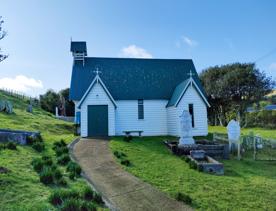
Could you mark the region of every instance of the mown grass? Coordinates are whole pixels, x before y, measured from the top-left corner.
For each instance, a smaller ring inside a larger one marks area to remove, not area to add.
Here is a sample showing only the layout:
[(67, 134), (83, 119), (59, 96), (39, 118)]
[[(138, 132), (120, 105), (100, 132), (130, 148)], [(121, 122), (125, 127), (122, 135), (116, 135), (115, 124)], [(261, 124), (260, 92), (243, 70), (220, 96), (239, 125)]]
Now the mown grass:
[[(189, 168), (189, 165), (178, 157), (170, 153), (163, 143), (163, 141), (167, 137), (151, 137), (135, 138), (129, 143), (124, 141), (119, 137), (114, 137), (110, 143), (111, 150), (125, 153), (132, 164), (130, 167), (122, 166), (126, 170), (163, 191), (173, 197), (179, 192), (189, 195), (192, 199), (192, 206), (199, 210), (275, 210), (276, 204), (276, 162), (265, 162), (255, 161), (249, 157), (239, 161), (233, 158), (229, 160), (222, 160), (225, 167), (225, 176), (216, 176), (203, 173), (197, 171)], [(222, 132), (222, 130), (217, 131), (212, 127), (210, 131)], [(261, 130), (265, 135), (272, 131), (267, 132)]]
[(35, 131), (40, 131), (46, 146), (46, 150), (42, 153), (37, 152), (29, 146), (17, 146), (17, 150), (0, 150), (0, 166), (10, 169), (10, 172), (6, 174), (0, 174), (0, 210), (56, 210), (49, 202), (48, 199), (51, 193), (56, 189), (67, 189), (81, 191), (87, 186), (86, 180), (79, 178), (73, 181), (68, 178), (68, 172), (66, 172), (65, 167), (59, 167), (63, 173), (68, 184), (67, 187), (53, 186), (45, 186), (39, 181), (39, 177), (31, 165), (32, 158), (40, 157), (42, 154), (51, 156), (56, 160), (54, 151), (52, 150), (53, 142), (62, 139), (69, 143), (75, 138), (73, 134), (73, 125), (70, 123), (55, 119), (53, 115), (39, 108), (35, 108), (33, 113), (26, 112), (27, 102), (6, 95), (0, 91), (0, 99), (10, 100), (14, 106), (14, 114), (7, 114), (0, 111), (0, 128)]

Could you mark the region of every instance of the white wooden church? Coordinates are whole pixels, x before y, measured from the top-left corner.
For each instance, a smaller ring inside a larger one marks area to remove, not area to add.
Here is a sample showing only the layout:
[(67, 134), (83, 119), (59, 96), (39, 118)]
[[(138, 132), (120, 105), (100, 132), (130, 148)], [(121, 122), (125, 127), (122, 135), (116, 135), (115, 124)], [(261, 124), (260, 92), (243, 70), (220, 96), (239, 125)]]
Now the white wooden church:
[(207, 108), (209, 104), (192, 60), (188, 59), (147, 59), (125, 58), (110, 58), (88, 57), (87, 54), (86, 42), (71, 42), (71, 51), (74, 59), (72, 71), (70, 91), (70, 99), (74, 101), (75, 105), (75, 121), (80, 124), (81, 133), (81, 137), (114, 136), (124, 135), (126, 133), (135, 133), (145, 136), (170, 135), (175, 136), (180, 136), (180, 121), (179, 117), (184, 110), (189, 111), (192, 117), (193, 136), (204, 136), (208, 134), (207, 113)]

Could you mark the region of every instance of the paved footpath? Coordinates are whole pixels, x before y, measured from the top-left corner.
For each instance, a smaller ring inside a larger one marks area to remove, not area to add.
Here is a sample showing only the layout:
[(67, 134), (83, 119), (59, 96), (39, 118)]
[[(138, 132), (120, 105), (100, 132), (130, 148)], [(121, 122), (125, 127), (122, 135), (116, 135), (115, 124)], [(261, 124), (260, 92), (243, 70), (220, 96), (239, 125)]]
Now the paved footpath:
[(169, 197), (152, 186), (142, 181), (136, 177), (125, 171), (116, 163), (108, 146), (109, 142), (105, 140), (87, 139), (82, 139), (74, 144), (72, 152), (75, 159), (81, 166), (88, 181), (94, 186), (97, 191), (101, 193), (110, 206), (112, 210), (130, 211), (158, 211), (163, 211), (192, 210), (189, 206), (175, 200)]

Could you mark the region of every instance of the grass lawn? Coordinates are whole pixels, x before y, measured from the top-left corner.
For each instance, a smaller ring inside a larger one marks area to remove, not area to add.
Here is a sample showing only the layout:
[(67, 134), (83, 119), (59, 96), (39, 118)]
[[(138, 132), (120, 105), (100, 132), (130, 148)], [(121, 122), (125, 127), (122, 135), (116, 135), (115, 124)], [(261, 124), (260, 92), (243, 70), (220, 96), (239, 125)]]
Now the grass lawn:
[[(254, 161), (250, 158), (239, 161), (234, 159), (222, 161), (225, 167), (225, 176), (216, 176), (198, 172), (189, 168), (188, 164), (176, 156), (172, 155), (162, 142), (166, 137), (150, 137), (136, 138), (130, 143), (125, 142), (119, 137), (114, 137), (110, 143), (112, 151), (124, 152), (132, 164), (130, 167), (122, 166), (126, 170), (170, 195), (175, 198), (176, 193), (181, 192), (189, 195), (193, 201), (192, 206), (199, 210), (275, 210), (276, 204), (276, 162), (266, 162)], [(265, 135), (272, 134), (273, 131), (258, 130)], [(221, 132), (223, 128), (211, 128), (212, 133), (213, 131)]]
[[(9, 169), (11, 173), (5, 174), (0, 174), (0, 210), (54, 210), (54, 208), (48, 201), (49, 195), (56, 189), (61, 187), (50, 186), (52, 187), (43, 185), (39, 180), (39, 176), (33, 169), (30, 163), (35, 157), (39, 157), (43, 154), (53, 156), (53, 159), (55, 159), (54, 151), (52, 149), (53, 142), (62, 139), (69, 143), (75, 138), (73, 134), (73, 125), (60, 120), (55, 119), (54, 116), (38, 108), (34, 108), (34, 112), (30, 113), (26, 112), (27, 105), (26, 102), (5, 95), (4, 93), (0, 92), (0, 99), (10, 100), (14, 106), (14, 114), (6, 114), (0, 111), (0, 128), (19, 129), (34, 131), (40, 131), (46, 146), (46, 150), (42, 153), (37, 152), (29, 146), (17, 146), (17, 150), (0, 150), (0, 165)], [(78, 191), (84, 189), (87, 185), (86, 181), (80, 177), (74, 181), (69, 179), (64, 167), (59, 167), (63, 172), (68, 183), (68, 186), (62, 189), (74, 189)]]

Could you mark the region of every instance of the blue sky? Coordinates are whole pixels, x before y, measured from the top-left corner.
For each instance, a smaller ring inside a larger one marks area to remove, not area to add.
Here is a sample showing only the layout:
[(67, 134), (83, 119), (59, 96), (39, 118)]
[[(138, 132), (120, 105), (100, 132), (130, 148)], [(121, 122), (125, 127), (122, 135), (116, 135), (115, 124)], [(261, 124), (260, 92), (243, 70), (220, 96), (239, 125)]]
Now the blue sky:
[(89, 56), (110, 57), (142, 57), (165, 58), (189, 58), (193, 59), (198, 72), (206, 67), (236, 62), (256, 62), (258, 67), (276, 80), (276, 1), (255, 1), (251, 0), (235, 1), (212, 0), (192, 1), (177, 0), (173, 1), (140, 0), (135, 1), (119, 0), (80, 1), (61, 0), (57, 1), (51, 0), (44, 1), (30, 0), (3, 0), (0, 4), (0, 14), (5, 22), (3, 26), (8, 33), (7, 37), (0, 41), (2, 51), (9, 54), (9, 58), (0, 63), (0, 86), (7, 86), (34, 95), (45, 92), (49, 88), (56, 90), (69, 87), (72, 67), (72, 57), (69, 50), (70, 44), (70, 39), (87, 41)]

